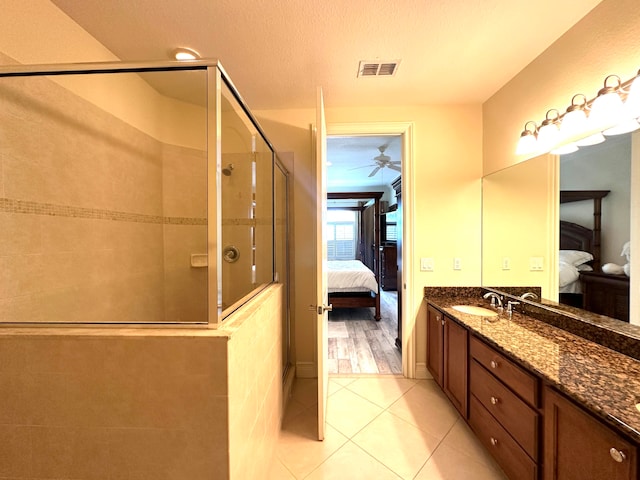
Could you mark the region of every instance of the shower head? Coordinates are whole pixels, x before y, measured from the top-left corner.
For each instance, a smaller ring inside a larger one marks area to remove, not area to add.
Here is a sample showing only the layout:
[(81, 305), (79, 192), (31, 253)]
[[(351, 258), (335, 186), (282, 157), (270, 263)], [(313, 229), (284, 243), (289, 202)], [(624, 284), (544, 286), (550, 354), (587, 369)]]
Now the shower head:
[(228, 166), (222, 169), (222, 173), (226, 176), (231, 176), (234, 166), (231, 162)]

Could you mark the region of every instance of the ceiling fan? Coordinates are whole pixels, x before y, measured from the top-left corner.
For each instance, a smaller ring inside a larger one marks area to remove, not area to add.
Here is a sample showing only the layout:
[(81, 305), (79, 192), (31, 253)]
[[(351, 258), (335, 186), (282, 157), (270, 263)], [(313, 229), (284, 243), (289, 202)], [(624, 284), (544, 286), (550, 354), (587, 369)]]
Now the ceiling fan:
[(380, 154), (372, 159), (376, 163), (356, 168), (374, 167), (374, 168), (367, 177), (372, 177), (378, 173), (381, 169), (386, 168), (400, 172), (401, 168), (398, 166), (402, 163), (399, 161), (391, 161), (391, 157), (384, 154), (384, 153), (388, 145), (384, 145), (377, 147), (380, 152)]

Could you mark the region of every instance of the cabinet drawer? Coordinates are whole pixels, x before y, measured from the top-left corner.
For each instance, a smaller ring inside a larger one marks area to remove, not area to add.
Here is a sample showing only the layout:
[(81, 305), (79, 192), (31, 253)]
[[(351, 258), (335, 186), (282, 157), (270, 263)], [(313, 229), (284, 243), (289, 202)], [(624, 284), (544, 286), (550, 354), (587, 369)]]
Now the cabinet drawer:
[(536, 407), (539, 406), (539, 383), (538, 379), (492, 348), (487, 345), (476, 337), (471, 337), (470, 342), (470, 349), (471, 357), (498, 378), (522, 398), (530, 404)]
[(539, 430), (539, 414), (514, 394), (492, 375), (473, 359), (470, 366), (470, 391), (476, 398), (514, 438), (520, 445), (534, 460), (538, 460)]
[(536, 480), (538, 476), (538, 468), (536, 464), (522, 449), (509, 434), (482, 405), (472, 394), (470, 398), (470, 409), (469, 424), (481, 441), (503, 469), (509, 478), (515, 480)]

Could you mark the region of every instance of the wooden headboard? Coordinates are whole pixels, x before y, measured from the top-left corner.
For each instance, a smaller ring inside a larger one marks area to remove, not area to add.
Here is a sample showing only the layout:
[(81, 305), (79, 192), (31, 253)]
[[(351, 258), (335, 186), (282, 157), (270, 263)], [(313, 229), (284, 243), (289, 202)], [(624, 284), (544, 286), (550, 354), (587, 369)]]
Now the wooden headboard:
[[(373, 200), (373, 240), (372, 245), (365, 246), (366, 252), (359, 251), (356, 258), (360, 260), (373, 271), (377, 281), (380, 283), (380, 255), (379, 248), (381, 244), (380, 231), (380, 201), (384, 193), (380, 192), (371, 191), (369, 192), (331, 192), (327, 193), (327, 200), (361, 200), (362, 202), (359, 207), (332, 207), (343, 210), (354, 210), (362, 212), (364, 206), (368, 201)], [(359, 225), (361, 238), (363, 235), (362, 229), (363, 227), (361, 220)], [(373, 265), (370, 265), (366, 258), (372, 259)]]
[(611, 191), (605, 190), (582, 190), (578, 191), (560, 191), (560, 204), (586, 200), (593, 200), (593, 214), (594, 220), (592, 229), (573, 223), (564, 221), (560, 221), (560, 250), (577, 250), (586, 251), (592, 254), (595, 258), (592, 262), (592, 266), (595, 271), (600, 271), (601, 265), (601, 205), (602, 199)]

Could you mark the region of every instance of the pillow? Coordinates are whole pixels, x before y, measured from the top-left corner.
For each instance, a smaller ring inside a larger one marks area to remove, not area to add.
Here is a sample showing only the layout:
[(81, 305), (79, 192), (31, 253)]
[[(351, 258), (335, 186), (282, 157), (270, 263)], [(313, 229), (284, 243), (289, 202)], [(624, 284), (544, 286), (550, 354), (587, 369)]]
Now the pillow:
[(575, 250), (560, 250), (559, 254), (559, 260), (563, 262), (578, 266), (590, 261), (593, 260), (593, 255), (587, 252)]
[(579, 278), (579, 273), (576, 267), (568, 262), (559, 261), (559, 287), (564, 287), (570, 284), (575, 281)]

